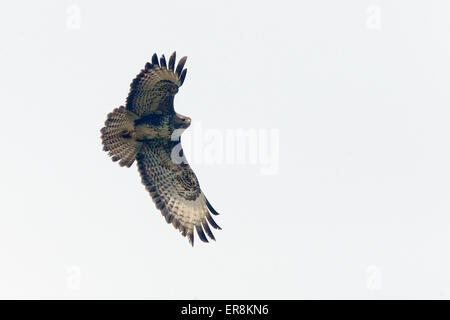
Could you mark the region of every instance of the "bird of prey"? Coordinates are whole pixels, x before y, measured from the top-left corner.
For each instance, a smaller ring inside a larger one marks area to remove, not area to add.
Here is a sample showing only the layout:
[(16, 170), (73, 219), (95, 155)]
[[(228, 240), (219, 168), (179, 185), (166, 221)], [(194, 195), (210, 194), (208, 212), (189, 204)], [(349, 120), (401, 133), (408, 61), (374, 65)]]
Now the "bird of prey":
[(101, 130), (101, 137), (104, 151), (108, 151), (113, 161), (119, 161), (119, 165), (130, 167), (136, 159), (142, 182), (151, 196), (155, 204), (167, 221), (180, 231), (183, 236), (187, 236), (191, 245), (194, 245), (194, 227), (202, 242), (208, 242), (206, 235), (211, 239), (215, 240), (209, 225), (216, 229), (221, 229), (212, 218), (211, 214), (218, 215), (217, 211), (213, 208), (201, 190), (196, 176), (186, 160), (181, 147), (181, 132), (190, 126), (191, 119), (174, 111), (174, 97), (185, 80), (187, 69), (183, 70), (187, 57), (181, 58), (175, 68), (176, 53), (174, 52), (167, 63), (163, 54), (160, 59), (155, 54), (131, 83), (125, 107), (121, 106), (108, 114), (105, 125)]

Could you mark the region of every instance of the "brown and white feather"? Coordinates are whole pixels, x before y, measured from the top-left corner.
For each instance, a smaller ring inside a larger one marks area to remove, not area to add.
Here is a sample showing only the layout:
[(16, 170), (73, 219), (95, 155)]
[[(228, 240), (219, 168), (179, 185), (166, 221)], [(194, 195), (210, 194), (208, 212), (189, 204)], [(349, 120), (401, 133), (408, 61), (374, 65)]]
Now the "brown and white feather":
[(142, 182), (150, 194), (155, 204), (167, 221), (180, 231), (183, 236), (187, 236), (193, 246), (195, 231), (203, 242), (208, 242), (208, 238), (215, 240), (210, 226), (216, 229), (221, 229), (211, 216), (218, 214), (210, 204), (201, 190), (195, 174), (185, 160), (180, 163), (172, 161), (171, 157), (173, 148), (180, 141), (172, 141), (171, 134), (178, 127), (187, 124), (184, 128), (188, 127), (190, 122), (183, 122), (188, 118), (175, 113), (173, 106), (173, 98), (185, 79), (187, 70), (184, 66), (187, 58), (183, 56), (175, 68), (176, 53), (174, 52), (167, 62), (163, 54), (159, 60), (156, 53), (131, 83), (130, 90), (125, 107), (116, 108), (109, 114), (105, 123), (105, 127), (101, 129), (104, 150), (108, 151), (114, 162), (118, 161), (121, 166), (131, 166), (136, 159)]
[[(213, 228), (220, 229), (212, 217), (209, 208), (207, 200), (200, 188), (197, 178), (191, 168), (187, 163), (175, 164), (171, 159), (171, 149), (169, 146), (156, 142), (144, 142), (137, 157), (138, 169), (143, 183), (150, 194), (157, 207), (165, 218), (168, 224), (170, 223), (181, 232), (183, 236), (188, 236), (190, 243), (193, 244), (194, 238), (194, 229), (196, 230), (199, 237), (203, 242), (208, 242), (205, 232), (212, 240), (215, 240), (214, 236), (209, 227), (209, 223)], [(217, 214), (214, 210), (213, 214)]]

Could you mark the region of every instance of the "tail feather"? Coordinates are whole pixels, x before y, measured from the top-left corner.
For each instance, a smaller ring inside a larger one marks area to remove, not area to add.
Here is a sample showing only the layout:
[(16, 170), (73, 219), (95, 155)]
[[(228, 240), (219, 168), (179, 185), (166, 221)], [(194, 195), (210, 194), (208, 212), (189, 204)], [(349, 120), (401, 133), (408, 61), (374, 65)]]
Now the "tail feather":
[(141, 146), (141, 143), (136, 141), (134, 134), (134, 122), (138, 117), (133, 113), (127, 110), (122, 105), (121, 107), (114, 109), (113, 112), (109, 113), (104, 127), (101, 130), (101, 137), (103, 145), (103, 150), (108, 152), (113, 161), (119, 161), (119, 165), (129, 167), (132, 165)]

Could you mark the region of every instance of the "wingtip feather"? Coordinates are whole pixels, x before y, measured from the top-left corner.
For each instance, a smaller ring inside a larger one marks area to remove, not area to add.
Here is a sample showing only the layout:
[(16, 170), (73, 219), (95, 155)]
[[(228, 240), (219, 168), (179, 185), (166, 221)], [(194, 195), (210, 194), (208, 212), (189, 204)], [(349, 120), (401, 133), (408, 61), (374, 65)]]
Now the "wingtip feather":
[(160, 57), (160, 64), (162, 68), (167, 68), (166, 61), (164, 54)]
[(186, 75), (187, 71), (186, 67), (182, 72), (179, 78), (180, 78), (180, 86), (183, 85)]
[(170, 57), (169, 60), (169, 70), (174, 71), (176, 56), (176, 51), (174, 51)]
[(212, 206), (206, 198), (206, 203), (208, 208), (211, 212), (211, 213), (215, 215), (219, 215), (219, 214)]
[(178, 63), (176, 70), (176, 74), (177, 74), (179, 78), (186, 62), (187, 58), (187, 56), (185, 56), (181, 58)]
[(155, 65), (159, 66), (159, 61), (158, 57), (156, 53), (154, 53), (152, 57), (152, 64)]
[(202, 228), (202, 225), (200, 224), (196, 224), (198, 225), (195, 225), (197, 233), (201, 241), (208, 243), (209, 242)]

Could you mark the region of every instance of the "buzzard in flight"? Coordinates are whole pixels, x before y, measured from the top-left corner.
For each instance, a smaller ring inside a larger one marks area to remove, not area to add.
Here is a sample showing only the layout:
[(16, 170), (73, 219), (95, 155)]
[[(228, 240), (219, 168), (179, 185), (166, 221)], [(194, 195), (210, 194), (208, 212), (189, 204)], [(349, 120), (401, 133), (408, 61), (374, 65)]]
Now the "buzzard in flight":
[(218, 214), (210, 204), (201, 190), (196, 176), (184, 157), (180, 139), (181, 132), (190, 126), (190, 118), (176, 113), (173, 105), (174, 97), (185, 78), (187, 69), (183, 70), (187, 57), (182, 57), (175, 68), (176, 53), (174, 52), (167, 63), (163, 54), (159, 60), (155, 53), (150, 64), (149, 61), (132, 82), (126, 105), (115, 109), (106, 117), (105, 126), (101, 130), (101, 137), (104, 149), (111, 156), (113, 161), (119, 161), (119, 165), (130, 167), (136, 159), (142, 182), (150, 194), (155, 204), (167, 221), (180, 231), (183, 236), (187, 236), (192, 246), (194, 243), (194, 227), (201, 241), (208, 242), (206, 235), (211, 239), (215, 240), (209, 225), (216, 229), (220, 229), (211, 216)]

